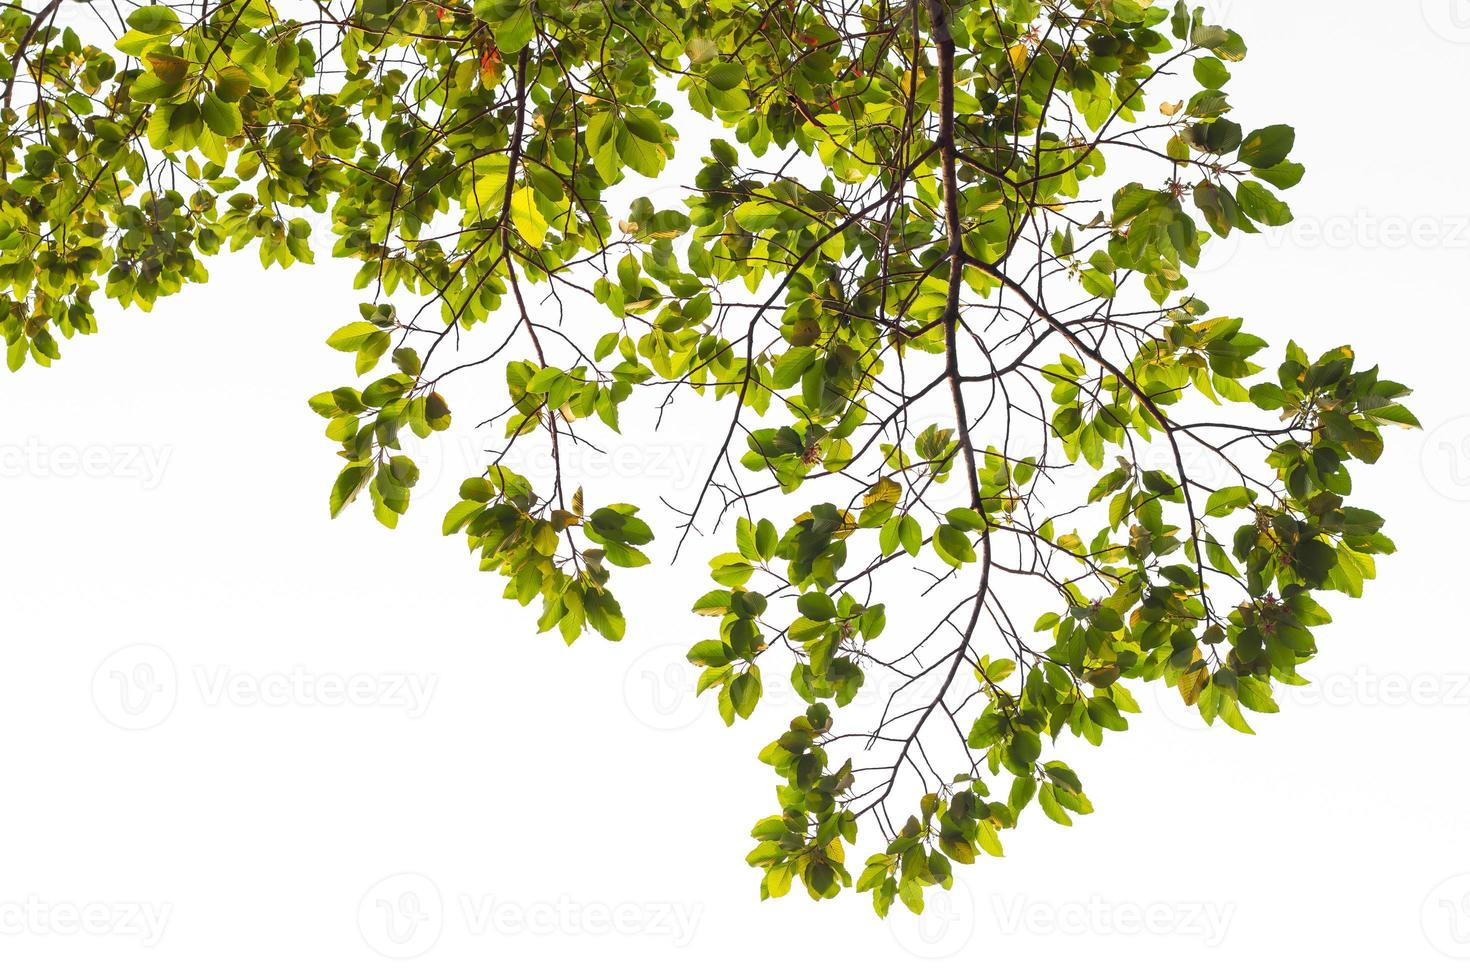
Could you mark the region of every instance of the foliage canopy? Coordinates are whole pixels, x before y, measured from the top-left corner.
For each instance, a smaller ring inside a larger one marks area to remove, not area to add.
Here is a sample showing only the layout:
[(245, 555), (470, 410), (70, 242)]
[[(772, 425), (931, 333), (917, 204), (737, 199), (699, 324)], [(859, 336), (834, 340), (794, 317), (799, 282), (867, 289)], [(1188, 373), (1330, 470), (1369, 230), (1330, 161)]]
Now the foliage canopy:
[[(620, 426), (620, 408), (644, 394), (644, 412), (690, 394), (713, 397), (728, 415), (708, 478), (668, 525), (680, 543), (696, 526), (733, 536), (693, 611), (711, 619), (689, 656), (727, 723), (751, 717), (769, 683), (787, 684), (809, 705), (760, 755), (777, 773), (779, 812), (754, 825), (762, 894), (868, 892), (879, 914), (952, 882), (952, 865), (1002, 853), (1002, 837), (1029, 808), (1063, 825), (1092, 808), (1073, 769), (1051, 755), (1064, 731), (1094, 744), (1126, 727), (1145, 683), (1242, 732), (1316, 652), (1324, 592), (1357, 597), (1391, 544), (1374, 512), (1348, 504), (1354, 467), (1379, 460), (1383, 425), (1414, 426), (1402, 386), (1359, 364), (1348, 346), (1313, 355), (1290, 343), (1265, 366), (1266, 341), (1208, 307), (1188, 281), (1210, 241), (1291, 220), (1280, 194), (1302, 179), (1290, 126), (1238, 124), (1226, 90), (1246, 43), (1199, 10), (1147, 0), (359, 0), (275, 6), (264, 0), (126, 7), (55, 0), (0, 13), (0, 289), (8, 367), (52, 364), (77, 335), (97, 330), (97, 294), (141, 309), (204, 279), (209, 255), (252, 247), (266, 266), (310, 260), (311, 220), (331, 221), (334, 257), (359, 264), (360, 314), (326, 336), (360, 378), (309, 399), (345, 463), (329, 494), (332, 515), (361, 495), (390, 528), (406, 510), (419, 473), (399, 437), (431, 438), (454, 421), (440, 384), (459, 371), (504, 378), (498, 454), (465, 481), (442, 525), (569, 643), (588, 628), (617, 641), (626, 627), (612, 587), (644, 563), (655, 532), (637, 503), (601, 499), (562, 466), (562, 446)], [(680, 120), (718, 126), (682, 203), (626, 195), (674, 158)], [(549, 487), (510, 470), (504, 452), (521, 440), (546, 440), (558, 465)], [(861, 831), (871, 856), (849, 859)]]

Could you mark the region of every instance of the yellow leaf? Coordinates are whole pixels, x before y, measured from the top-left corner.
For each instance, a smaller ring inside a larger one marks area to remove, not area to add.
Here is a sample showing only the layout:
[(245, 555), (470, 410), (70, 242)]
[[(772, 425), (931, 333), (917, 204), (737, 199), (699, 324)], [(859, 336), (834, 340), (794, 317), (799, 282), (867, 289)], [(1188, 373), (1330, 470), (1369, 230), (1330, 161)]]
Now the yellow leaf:
[(886, 503), (896, 505), (900, 499), (901, 491), (897, 482), (885, 476), (869, 489), (865, 495), (863, 503), (864, 508), (872, 507), (876, 504)]
[(1194, 660), (1187, 671), (1180, 678), (1178, 682), (1179, 689), (1186, 705), (1192, 706), (1197, 703), (1208, 681), (1208, 671), (1202, 659), (1196, 650)]
[(508, 161), (503, 157), (493, 157), (476, 161), (473, 168), (474, 179), (463, 203), (467, 211), (481, 215), (498, 213), (503, 204), (505, 186), (508, 180)]
[(149, 53), (146, 58), (154, 74), (163, 81), (169, 84), (178, 84), (182, 82), (187, 74), (190, 67), (190, 62), (182, 58), (164, 53)]
[(528, 244), (538, 249), (543, 245), (548, 224), (536, 205), (534, 190), (528, 186), (514, 192), (511, 202), (511, 216), (517, 231)]

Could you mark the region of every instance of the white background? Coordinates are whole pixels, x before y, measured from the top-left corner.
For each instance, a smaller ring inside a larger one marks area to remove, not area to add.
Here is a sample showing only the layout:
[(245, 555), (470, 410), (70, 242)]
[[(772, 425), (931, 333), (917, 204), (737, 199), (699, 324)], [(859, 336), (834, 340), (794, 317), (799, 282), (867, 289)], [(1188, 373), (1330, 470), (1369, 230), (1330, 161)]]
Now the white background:
[[(763, 905), (744, 859), (751, 823), (775, 809), (770, 772), (753, 755), (794, 710), (788, 695), (732, 731), (692, 695), (682, 653), (706, 628), (687, 613), (715, 544), (696, 542), (681, 564), (621, 573), (629, 637), (620, 645), (545, 637), (436, 525), (481, 444), (461, 417), (437, 457), (423, 456), (426, 487), (396, 533), (377, 528), (363, 505), (333, 523), (325, 510), (335, 459), (305, 396), (350, 380), (323, 336), (355, 315), (350, 270), (332, 262), (263, 274), (248, 255), (215, 261), (212, 283), (160, 304), (152, 316), (105, 310), (101, 334), (69, 343), (57, 367), (0, 379), (0, 523), (4, 544), (0, 703), (7, 795), (0, 809), (0, 975), (19, 977), (355, 976), (485, 977), (584, 971), (734, 977), (785, 964), (865, 976), (922, 968), (925, 957), (988, 972), (1018, 969), (1228, 977), (1286, 961), (1351, 975), (1463, 976), (1470, 953), (1470, 788), (1462, 761), (1470, 720), (1463, 567), (1470, 502), (1470, 409), (1463, 398), (1470, 296), (1470, 139), (1459, 119), (1470, 73), (1470, 2), (1263, 2), (1211, 4), (1252, 46), (1230, 89), (1242, 120), (1293, 121), (1309, 178), (1288, 196), (1299, 218), (1292, 228), (1218, 247), (1202, 285), (1208, 297), (1278, 345), (1293, 336), (1311, 350), (1345, 341), (1413, 388), (1424, 433), (1391, 432), (1385, 460), (1357, 482), (1400, 546), (1362, 602), (1339, 600), (1308, 690), (1287, 695), (1281, 716), (1251, 716), (1257, 737), (1209, 729), (1145, 690), (1145, 714), (1101, 753), (1071, 752), (1098, 812), (1066, 830), (1032, 816), (1006, 838), (1008, 857), (971, 867), (921, 922), (875, 920), (865, 895), (815, 905), (799, 894)], [(655, 495), (687, 503), (712, 450), (695, 414), (596, 465), (667, 524)]]

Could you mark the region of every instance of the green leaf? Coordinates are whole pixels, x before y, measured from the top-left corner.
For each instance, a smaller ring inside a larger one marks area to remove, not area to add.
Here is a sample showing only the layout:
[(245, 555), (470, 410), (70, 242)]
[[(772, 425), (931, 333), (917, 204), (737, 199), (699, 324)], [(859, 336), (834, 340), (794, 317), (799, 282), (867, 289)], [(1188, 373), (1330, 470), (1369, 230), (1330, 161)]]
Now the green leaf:
[(358, 321), (340, 328), (332, 333), (326, 341), (329, 346), (339, 351), (348, 352), (354, 352), (360, 349), (370, 338), (384, 333), (373, 324), (363, 321)]
[[(710, 84), (721, 90), (730, 90), (735, 88), (743, 82), (745, 77), (745, 70), (740, 64), (731, 62), (722, 62), (712, 66), (705, 75)], [(645, 138), (657, 141), (660, 137), (654, 136)]]
[(1056, 798), (1056, 790), (1050, 782), (1041, 784), (1038, 794), (1038, 799), (1043, 812), (1053, 821), (1064, 826), (1072, 826), (1072, 820), (1069, 814), (1061, 807)]
[(1247, 136), (1241, 146), (1239, 156), (1242, 162), (1254, 168), (1270, 168), (1281, 164), (1292, 150), (1295, 140), (1295, 132), (1292, 127), (1285, 125), (1274, 125), (1253, 131)]
[(1244, 487), (1235, 486), (1220, 489), (1210, 494), (1206, 503), (1205, 515), (1215, 517), (1224, 516), (1236, 510), (1252, 506), (1256, 494)]
[(252, 84), (248, 75), (243, 69), (236, 66), (226, 66), (220, 70), (216, 83), (214, 91), (218, 98), (227, 103), (237, 103), (249, 90)]
[(960, 530), (948, 524), (937, 527), (933, 540), (936, 553), (949, 564), (956, 566), (976, 560), (976, 554), (967, 536)]
[(234, 104), (225, 101), (213, 92), (209, 92), (204, 95), (201, 106), (201, 114), (205, 122), (214, 133), (224, 137), (233, 137), (240, 133), (243, 125), (240, 111)]
[(1280, 189), (1289, 189), (1297, 185), (1305, 175), (1305, 167), (1296, 163), (1284, 162), (1269, 168), (1255, 168), (1252, 172), (1257, 176)]
[(753, 712), (761, 696), (761, 683), (758, 669), (753, 667), (747, 672), (736, 676), (729, 686), (729, 696), (736, 712), (742, 719), (748, 719)]
[(526, 47), (535, 35), (536, 29), (532, 5), (508, 4), (504, 2), (476, 0), (475, 7), (476, 15), (490, 23), (497, 47), (502, 53), (514, 54)]
[(1196, 59), (1193, 69), (1193, 73), (1196, 79), (1205, 89), (1216, 90), (1222, 89), (1231, 79), (1230, 71), (1219, 59), (1207, 56)]
[(330, 514), (334, 519), (348, 502), (354, 499), (363, 486), (371, 479), (374, 469), (372, 462), (353, 462), (345, 466), (334, 483), (330, 497)]
[(1242, 181), (1237, 190), (1237, 198), (1240, 208), (1247, 216), (1268, 226), (1278, 226), (1288, 224), (1293, 218), (1292, 213), (1287, 205), (1279, 200), (1263, 185), (1254, 181)]
[(178, 15), (172, 8), (164, 6), (145, 6), (133, 10), (127, 15), (126, 22), (131, 29), (147, 35), (159, 35), (179, 33), (182, 29)]
[(814, 621), (823, 622), (833, 619), (836, 615), (835, 604), (830, 596), (821, 592), (808, 592), (799, 597), (797, 603), (798, 608), (803, 616)]

